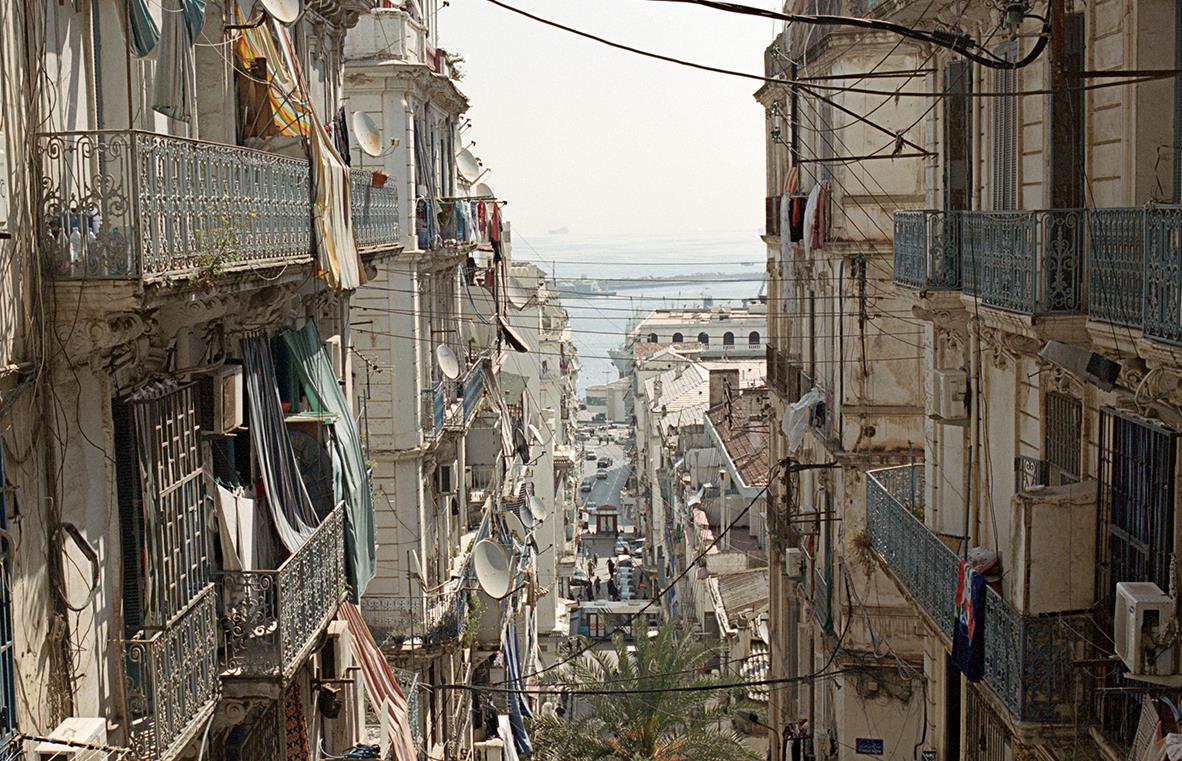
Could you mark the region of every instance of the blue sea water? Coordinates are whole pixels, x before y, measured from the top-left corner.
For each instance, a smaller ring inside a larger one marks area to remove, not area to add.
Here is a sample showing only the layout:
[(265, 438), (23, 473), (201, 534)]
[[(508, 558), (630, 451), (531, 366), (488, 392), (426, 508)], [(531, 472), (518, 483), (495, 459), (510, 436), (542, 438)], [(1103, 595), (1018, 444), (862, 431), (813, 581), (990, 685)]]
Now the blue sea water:
[[(762, 292), (767, 248), (755, 230), (665, 236), (611, 235), (582, 235), (575, 232), (559, 235), (525, 236), (513, 230), (513, 258), (532, 261), (559, 278), (594, 278), (616, 295), (596, 295), (562, 290), (563, 304), (569, 313), (572, 338), (579, 352), (581, 367), (578, 386), (581, 396), (588, 385), (604, 383), (618, 377), (607, 351), (622, 344), (630, 318), (642, 316), (654, 308), (699, 306), (708, 298), (716, 304), (740, 304), (743, 300), (757, 297)], [(744, 276), (742, 281), (719, 281), (711, 276), (719, 273)], [(669, 279), (662, 283), (637, 283), (637, 279), (651, 276)]]

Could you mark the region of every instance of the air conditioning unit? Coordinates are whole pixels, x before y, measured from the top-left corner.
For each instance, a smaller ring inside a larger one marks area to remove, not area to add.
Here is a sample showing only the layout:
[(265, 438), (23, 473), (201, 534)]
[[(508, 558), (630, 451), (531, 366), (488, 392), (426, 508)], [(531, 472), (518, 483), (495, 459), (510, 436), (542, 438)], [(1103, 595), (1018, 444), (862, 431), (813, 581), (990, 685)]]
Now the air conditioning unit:
[(803, 577), (804, 573), (804, 555), (801, 548), (791, 547), (784, 550), (784, 575), (789, 578), (794, 579), (799, 579)]
[(243, 369), (241, 365), (227, 364), (203, 376), (200, 386), (202, 427), (206, 432), (221, 435), (230, 434), (242, 426), (244, 417), (243, 404)]
[(1170, 676), (1176, 673), (1174, 636), (1169, 632), (1175, 609), (1174, 601), (1153, 582), (1121, 582), (1117, 584), (1113, 638), (1116, 653), (1129, 670), (1130, 678)]
[(78, 761), (96, 756), (96, 750), (92, 746), (105, 746), (107, 742), (107, 722), (103, 717), (71, 717), (62, 721), (49, 735), (50, 740), (40, 742), (32, 750), (29, 761)]
[(933, 391), (929, 416), (944, 424), (960, 424), (968, 421), (968, 376), (966, 370), (950, 369), (935, 369), (933, 379)]

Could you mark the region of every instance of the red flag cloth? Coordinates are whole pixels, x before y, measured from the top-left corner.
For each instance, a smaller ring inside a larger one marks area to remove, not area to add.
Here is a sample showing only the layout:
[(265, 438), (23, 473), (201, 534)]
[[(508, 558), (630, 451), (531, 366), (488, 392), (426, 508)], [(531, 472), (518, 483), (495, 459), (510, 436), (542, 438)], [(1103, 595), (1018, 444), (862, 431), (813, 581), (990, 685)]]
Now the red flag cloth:
[(360, 661), (365, 687), (376, 711), (380, 712), (384, 705), (389, 713), (389, 734), (394, 761), (417, 761), (418, 757), (414, 747), (409, 722), (407, 699), (398, 685), (390, 666), (374, 639), (356, 606), (349, 602), (344, 602), (340, 609), (349, 627), (355, 647), (355, 655)]

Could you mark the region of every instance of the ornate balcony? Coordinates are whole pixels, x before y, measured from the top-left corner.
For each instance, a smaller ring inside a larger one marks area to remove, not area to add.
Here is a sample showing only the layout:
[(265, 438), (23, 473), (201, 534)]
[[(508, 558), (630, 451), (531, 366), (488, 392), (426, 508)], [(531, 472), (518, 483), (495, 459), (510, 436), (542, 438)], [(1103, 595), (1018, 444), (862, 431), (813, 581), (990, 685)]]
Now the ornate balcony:
[(218, 628), (216, 587), (211, 583), (161, 629), (145, 632), (123, 643), (123, 648), (130, 743), (140, 758), (173, 759), (180, 753), (213, 712), (220, 693), (220, 681), (218, 663)]
[(1142, 322), (1144, 284), (1145, 209), (1097, 209), (1089, 211), (1090, 237), (1091, 246), (1088, 259), (1089, 317), (1098, 321), (1132, 327), (1140, 327)]
[(377, 188), (373, 183), (373, 172), (354, 168), (350, 173), (354, 239), (359, 250), (363, 252), (396, 246), (400, 241), (399, 198), (396, 186), (389, 183)]
[[(132, 130), (50, 133), (39, 136), (42, 184), (39, 234), (51, 274), (62, 280), (97, 279), (156, 282), (310, 261), (312, 249), (312, 218), (310, 161), (241, 147)], [(363, 251), (396, 245), (400, 241), (398, 194), (394, 186), (373, 187), (371, 171), (353, 170), (351, 176), (353, 218), (357, 245)]]
[(768, 387), (784, 401), (790, 403), (796, 402), (800, 398), (801, 392), (801, 378), (799, 361), (769, 343), (766, 348), (767, 378)]
[[(985, 682), (1017, 721), (1040, 723), (1063, 723), (1070, 722), (1077, 675), (1073, 672), (1073, 660), (1089, 624), (1085, 614), (1022, 615), (991, 587), (986, 590), (984, 621)], [(923, 512), (924, 470), (923, 464), (871, 471), (867, 475), (867, 520), (872, 548), (898, 584), (907, 593), (947, 646), (951, 646), (955, 620), (954, 608), (960, 558), (916, 517)]]
[(312, 230), (309, 161), (238, 147), (136, 131), (98, 131), (45, 134), (38, 139), (42, 165), (41, 236), (51, 270), (59, 279), (139, 279), (153, 281), (310, 260)]
[(960, 213), (935, 210), (897, 211), (894, 216), (894, 280), (896, 284), (922, 290), (959, 290), (961, 286)]
[(342, 502), (327, 516), (300, 549), (275, 570), (226, 572), (223, 576), (227, 600), (224, 623), (225, 643), (224, 676), (287, 681), (303, 661), (335, 614), (346, 592), (344, 569), (344, 507)]
[(1039, 315), (1080, 313), (1085, 310), (1084, 271), (1084, 249), (1087, 212), (1080, 209), (1045, 211), (961, 212), (960, 239), (963, 287), (965, 293), (979, 298), (982, 304), (1017, 313)]

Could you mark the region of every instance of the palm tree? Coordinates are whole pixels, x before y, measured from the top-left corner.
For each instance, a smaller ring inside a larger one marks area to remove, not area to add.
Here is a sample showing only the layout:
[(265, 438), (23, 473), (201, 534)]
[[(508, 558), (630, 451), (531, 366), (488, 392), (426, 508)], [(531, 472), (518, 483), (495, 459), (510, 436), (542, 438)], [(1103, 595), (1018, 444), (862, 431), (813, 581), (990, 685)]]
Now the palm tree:
[(638, 638), (633, 647), (617, 634), (610, 649), (590, 650), (571, 663), (557, 681), (573, 690), (603, 689), (610, 694), (578, 696), (587, 705), (563, 718), (542, 716), (533, 724), (534, 758), (540, 761), (744, 761), (757, 758), (744, 748), (737, 734), (729, 728), (731, 701), (725, 690), (697, 690), (684, 688), (706, 687), (719, 680), (703, 675), (703, 666), (714, 651), (687, 638), (680, 638), (674, 626), (666, 625), (655, 636)]

